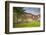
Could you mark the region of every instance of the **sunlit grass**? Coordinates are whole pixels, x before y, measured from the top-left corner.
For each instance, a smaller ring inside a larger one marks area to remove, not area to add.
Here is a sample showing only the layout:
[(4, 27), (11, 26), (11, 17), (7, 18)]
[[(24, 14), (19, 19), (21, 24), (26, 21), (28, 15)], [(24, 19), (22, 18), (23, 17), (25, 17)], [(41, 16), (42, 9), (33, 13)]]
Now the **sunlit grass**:
[(26, 27), (39, 27), (40, 26), (40, 22), (36, 20), (31, 22), (26, 23), (22, 23), (14, 24), (15, 25), (14, 28)]

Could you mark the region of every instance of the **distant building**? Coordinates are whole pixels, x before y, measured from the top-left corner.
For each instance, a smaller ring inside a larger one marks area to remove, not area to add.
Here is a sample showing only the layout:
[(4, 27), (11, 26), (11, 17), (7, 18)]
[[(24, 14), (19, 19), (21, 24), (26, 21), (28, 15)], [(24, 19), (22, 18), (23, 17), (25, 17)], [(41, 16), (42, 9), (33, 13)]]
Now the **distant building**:
[(34, 20), (38, 20), (39, 19), (40, 21), (39, 17), (40, 19), (40, 14), (36, 15), (29, 13), (27, 13), (25, 14), (27, 18), (30, 18)]

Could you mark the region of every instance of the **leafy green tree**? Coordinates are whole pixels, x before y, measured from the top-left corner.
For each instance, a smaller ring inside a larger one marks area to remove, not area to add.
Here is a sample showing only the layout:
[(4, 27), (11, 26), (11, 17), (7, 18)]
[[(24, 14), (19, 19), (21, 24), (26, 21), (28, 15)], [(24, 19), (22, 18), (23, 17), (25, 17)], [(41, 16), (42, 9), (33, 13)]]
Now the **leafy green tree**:
[(15, 15), (16, 17), (16, 22), (18, 22), (18, 18), (22, 17), (22, 13), (23, 15), (24, 13), (23, 7), (13, 7), (13, 13), (15, 13), (14, 16), (13, 20), (14, 18), (14, 23), (15, 21)]

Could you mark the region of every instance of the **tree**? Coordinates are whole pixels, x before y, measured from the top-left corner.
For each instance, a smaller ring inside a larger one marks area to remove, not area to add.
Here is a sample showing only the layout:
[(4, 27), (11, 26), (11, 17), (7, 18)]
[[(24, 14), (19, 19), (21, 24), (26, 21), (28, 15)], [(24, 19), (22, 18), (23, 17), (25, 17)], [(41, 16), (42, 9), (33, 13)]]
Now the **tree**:
[(23, 19), (22, 14), (24, 14), (24, 12), (23, 7), (13, 7), (13, 13), (15, 13), (14, 16), (13, 20), (14, 18), (14, 23), (15, 21), (15, 16), (17, 17), (16, 20), (17, 18), (16, 22), (18, 22), (18, 18), (22, 17), (21, 18), (23, 22)]

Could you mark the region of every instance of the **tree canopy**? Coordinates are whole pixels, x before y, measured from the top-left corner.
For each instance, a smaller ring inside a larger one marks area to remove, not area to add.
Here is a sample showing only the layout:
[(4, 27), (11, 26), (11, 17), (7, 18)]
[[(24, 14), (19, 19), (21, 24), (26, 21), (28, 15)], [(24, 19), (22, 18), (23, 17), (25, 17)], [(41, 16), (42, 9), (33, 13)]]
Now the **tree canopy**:
[(13, 12), (19, 14), (23, 14), (25, 10), (23, 10), (23, 7), (13, 7)]

